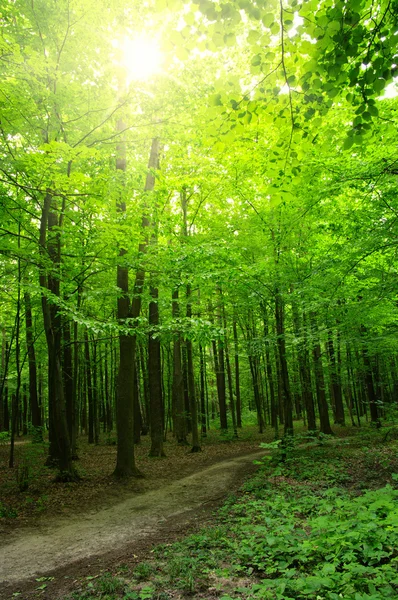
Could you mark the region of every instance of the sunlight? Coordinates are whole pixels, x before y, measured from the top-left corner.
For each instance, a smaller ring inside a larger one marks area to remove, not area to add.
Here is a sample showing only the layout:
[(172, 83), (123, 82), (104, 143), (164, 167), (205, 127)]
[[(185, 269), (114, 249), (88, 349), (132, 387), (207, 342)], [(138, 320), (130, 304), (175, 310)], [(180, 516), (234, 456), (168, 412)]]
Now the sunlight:
[(123, 46), (123, 64), (127, 72), (128, 82), (135, 80), (143, 80), (148, 79), (160, 71), (162, 67), (163, 56), (158, 44), (155, 40), (142, 35), (130, 39), (126, 37)]

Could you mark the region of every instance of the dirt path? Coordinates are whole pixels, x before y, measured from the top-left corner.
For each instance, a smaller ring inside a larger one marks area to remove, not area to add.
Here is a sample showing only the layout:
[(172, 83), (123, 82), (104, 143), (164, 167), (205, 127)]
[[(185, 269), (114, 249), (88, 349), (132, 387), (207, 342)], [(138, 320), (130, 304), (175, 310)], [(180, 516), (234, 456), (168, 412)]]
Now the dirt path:
[(264, 455), (264, 451), (249, 454), (220, 462), (159, 489), (131, 497), (110, 507), (86, 514), (81, 518), (70, 518), (46, 523), (34, 528), (24, 529), (11, 533), (0, 542), (0, 589), (9, 595), (4, 596), (0, 593), (0, 597), (9, 598), (11, 588), (30, 578), (42, 576), (73, 563), (81, 563), (99, 555), (123, 555), (123, 549), (135, 544), (161, 530), (173, 525), (182, 514), (190, 512), (193, 521), (195, 517), (195, 511), (208, 504), (210, 508), (240, 483), (246, 474), (253, 470), (253, 460)]

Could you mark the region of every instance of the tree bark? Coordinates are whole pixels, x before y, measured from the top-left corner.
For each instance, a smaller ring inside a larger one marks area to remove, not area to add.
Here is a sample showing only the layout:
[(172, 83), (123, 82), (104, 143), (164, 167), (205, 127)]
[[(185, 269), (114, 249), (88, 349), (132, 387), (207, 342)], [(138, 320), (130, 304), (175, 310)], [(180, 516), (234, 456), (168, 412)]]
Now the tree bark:
[[(42, 294), (42, 307), (44, 327), (47, 342), (48, 358), (49, 431), (50, 447), (50, 461), (56, 461), (59, 469), (58, 479), (66, 481), (75, 480), (77, 476), (72, 461), (72, 456), (66, 416), (66, 407), (61, 365), (61, 320), (58, 308), (54, 300), (50, 303), (47, 297), (48, 292), (55, 298), (60, 298), (59, 268), (60, 264), (60, 232), (58, 226), (57, 207), (54, 199), (48, 191), (45, 196), (42, 211), (40, 227), (40, 251), (44, 263), (40, 271), (39, 278)], [(50, 258), (51, 266), (47, 273), (44, 265)]]
[[(117, 390), (116, 411), (116, 423), (118, 439), (117, 448), (117, 460), (114, 475), (120, 478), (132, 476), (141, 476), (135, 464), (134, 447), (134, 375), (136, 351), (136, 337), (135, 333), (122, 331), (119, 335), (119, 347), (120, 359)], [(136, 272), (131, 305), (129, 299), (129, 278), (128, 267), (124, 263), (125, 249), (120, 247), (119, 256), (121, 260), (117, 268), (117, 285), (120, 290), (117, 306), (117, 315), (120, 326), (126, 327), (129, 322), (138, 318), (141, 310), (141, 299), (145, 278), (145, 272), (143, 267), (139, 266)], [(153, 171), (158, 168), (159, 154), (159, 141), (156, 137), (152, 142), (145, 187), (145, 191), (150, 191), (154, 189), (155, 179)], [(118, 143), (116, 170), (126, 171), (126, 149), (124, 143)], [(145, 239), (139, 245), (139, 256), (145, 254), (149, 240)], [(144, 231), (150, 226), (145, 207), (142, 219), (142, 227)], [(124, 202), (119, 202), (118, 209), (121, 214), (127, 210)], [(122, 121), (118, 122), (118, 132), (123, 131), (125, 127)]]
[(242, 427), (241, 404), (240, 379), (239, 353), (239, 346), (237, 330), (237, 323), (235, 317), (233, 320), (234, 352), (235, 366), (235, 380), (236, 402), (236, 413), (237, 427), (240, 428)]
[[(191, 429), (192, 439), (192, 445), (191, 452), (195, 453), (201, 451), (199, 440), (198, 425), (198, 419), (196, 398), (194, 378), (193, 353), (192, 341), (186, 339), (187, 359), (188, 388), (190, 407)], [(192, 319), (192, 309), (189, 301), (191, 293), (190, 287), (188, 284), (186, 293), (187, 299), (187, 303), (186, 314), (188, 319)]]
[[(181, 336), (178, 330), (173, 347), (173, 376), (172, 395), (174, 426), (174, 432), (178, 445), (188, 445), (186, 438), (187, 433), (185, 412), (184, 408), (184, 387), (182, 363), (181, 342)], [(174, 319), (178, 319), (179, 315), (179, 301), (178, 303), (179, 293), (177, 288), (173, 293), (172, 298), (172, 314)]]
[(28, 357), (29, 375), (29, 397), (32, 420), (32, 426), (39, 429), (42, 425), (40, 406), (39, 407), (37, 388), (37, 369), (35, 351), (33, 336), (33, 323), (31, 305), (31, 301), (29, 293), (25, 291), (24, 295), (26, 339)]
[(338, 365), (337, 365), (332, 331), (328, 331), (328, 351), (330, 363), (330, 367), (329, 369), (335, 408), (335, 423), (344, 426), (345, 424), (345, 417), (341, 382), (339, 374)]
[(292, 403), (289, 380), (288, 369), (286, 354), (285, 329), (284, 322), (284, 309), (282, 296), (277, 288), (275, 295), (275, 316), (277, 335), (277, 343), (281, 373), (281, 378), (283, 398), (284, 418), (284, 435), (293, 435), (293, 424)]
[(314, 368), (317, 400), (320, 422), (320, 429), (321, 433), (331, 435), (333, 432), (330, 425), (329, 414), (325, 391), (325, 384), (322, 360), (321, 346), (318, 338), (316, 318), (314, 313), (310, 313), (310, 318), (314, 343), (312, 352), (313, 354)]
[(162, 385), (161, 354), (161, 350), (160, 339), (158, 335), (154, 336), (156, 329), (159, 323), (158, 290), (156, 286), (151, 285), (150, 290), (151, 300), (149, 304), (149, 324), (151, 328), (155, 328), (149, 333), (148, 348), (148, 377), (149, 381), (150, 415), (150, 424), (151, 446), (149, 455), (155, 457), (160, 457), (165, 456), (163, 448), (163, 408)]

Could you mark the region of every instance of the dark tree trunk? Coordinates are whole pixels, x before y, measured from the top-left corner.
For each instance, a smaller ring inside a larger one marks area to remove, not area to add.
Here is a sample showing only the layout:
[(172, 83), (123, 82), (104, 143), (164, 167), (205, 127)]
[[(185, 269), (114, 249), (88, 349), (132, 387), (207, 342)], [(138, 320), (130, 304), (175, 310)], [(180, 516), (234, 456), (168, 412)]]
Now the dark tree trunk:
[[(199, 441), (198, 424), (197, 406), (195, 390), (194, 373), (192, 340), (186, 340), (187, 362), (188, 388), (190, 407), (192, 442), (191, 452), (200, 452), (201, 449)], [(191, 293), (190, 287), (188, 284), (186, 293), (187, 299), (187, 303), (186, 314), (188, 319), (192, 319), (192, 310), (189, 301)]]
[[(76, 461), (78, 459), (77, 446), (77, 439), (79, 423), (79, 362), (79, 353), (78, 326), (77, 322), (73, 322), (73, 358), (72, 381), (72, 398), (71, 405), (68, 410), (68, 421), (69, 427), (72, 458)], [(77, 293), (77, 310), (79, 310), (81, 302), (81, 291), (79, 286)]]
[(312, 391), (310, 358), (308, 353), (305, 315), (301, 324), (300, 317), (297, 306), (293, 300), (292, 302), (292, 308), (293, 324), (295, 335), (299, 340), (297, 348), (297, 357), (302, 394), (307, 420), (307, 427), (309, 431), (316, 431), (316, 422), (314, 402)]
[[(188, 443), (186, 439), (187, 432), (186, 427), (186, 422), (184, 406), (184, 387), (182, 363), (181, 340), (180, 333), (178, 332), (174, 341), (173, 352), (173, 377), (172, 396), (173, 408), (174, 432), (178, 445), (187, 445)], [(173, 292), (172, 299), (172, 310), (173, 318), (177, 319), (179, 315), (178, 289)]]
[(259, 379), (258, 366), (257, 362), (256, 357), (251, 354), (249, 349), (249, 364), (252, 378), (253, 386), (254, 398), (257, 415), (257, 420), (259, 429), (259, 433), (263, 433), (264, 429), (264, 419), (262, 409), (262, 405), (260, 392), (259, 385)]
[(3, 403), (4, 409), (4, 430), (9, 432), (10, 428), (10, 419), (9, 415), (8, 398), (8, 387), (6, 383), (3, 388), (3, 399), (4, 405)]
[(284, 435), (293, 435), (293, 424), (292, 403), (289, 380), (288, 369), (286, 354), (285, 329), (284, 322), (284, 313), (283, 300), (279, 290), (276, 290), (275, 299), (275, 316), (277, 335), (277, 344), (279, 355), (281, 381), (282, 386), (284, 417)]
[(87, 330), (85, 330), (84, 335), (85, 357), (85, 366), (87, 386), (88, 408), (88, 444), (94, 444), (94, 407), (93, 386), (92, 373), (90, 355), (90, 351), (88, 335)]
[(150, 456), (165, 456), (163, 448), (163, 408), (162, 385), (161, 354), (161, 347), (159, 335), (153, 336), (159, 324), (158, 288), (152, 285), (150, 289), (151, 300), (149, 304), (149, 325), (155, 330), (149, 334), (148, 347), (148, 377), (149, 381), (150, 415), (150, 427), (151, 443)]
[(30, 295), (26, 292), (24, 293), (25, 315), (26, 338), (29, 370), (29, 397), (32, 421), (32, 425), (34, 428), (38, 428), (42, 426), (40, 408), (38, 400), (37, 385), (37, 370), (33, 334), (33, 325), (31, 305)]
[[(150, 392), (149, 385), (150, 387), (148, 368), (148, 358), (146, 350), (144, 344), (139, 344), (139, 353), (140, 363), (142, 378), (142, 388), (141, 399), (143, 399), (143, 409), (141, 417), (142, 417), (142, 425), (141, 429), (142, 435), (146, 435), (148, 431), (150, 420)], [(138, 370), (138, 364), (137, 367)]]
[(93, 387), (92, 391), (93, 397), (93, 415), (94, 437), (94, 442), (97, 446), (99, 443), (99, 404), (98, 381), (98, 364), (97, 345), (97, 341), (93, 338), (93, 352), (92, 375), (92, 383)]
[(314, 342), (313, 349), (313, 357), (317, 400), (320, 422), (320, 431), (324, 434), (333, 434), (330, 424), (328, 408), (325, 391), (325, 384), (322, 360), (321, 346), (318, 338), (316, 318), (314, 313), (311, 313), (310, 317)]
[[(121, 478), (141, 475), (135, 465), (134, 446), (134, 376), (136, 352), (136, 334), (121, 332), (119, 336), (119, 351), (120, 359), (117, 390), (116, 413), (116, 422), (118, 439), (117, 448), (117, 461), (114, 476)], [(119, 251), (120, 263), (117, 268), (117, 285), (120, 290), (117, 306), (117, 313), (119, 324), (126, 326), (126, 319), (138, 319), (141, 309), (141, 297), (145, 280), (145, 272), (143, 267), (139, 266), (136, 272), (131, 307), (129, 297), (129, 278), (128, 267), (125, 263), (126, 250), (121, 247)], [(153, 171), (158, 168), (159, 154), (159, 139), (153, 139), (149, 161), (145, 187), (145, 191), (154, 190), (155, 178)], [(117, 149), (117, 170), (126, 171), (126, 151), (125, 144), (120, 142)], [(146, 253), (148, 243), (146, 239), (138, 245), (140, 257)], [(149, 226), (149, 221), (145, 211), (142, 220), (142, 229), (147, 230)], [(126, 213), (126, 206), (124, 202), (119, 202), (118, 209), (120, 213)], [(120, 121), (118, 125), (118, 131), (124, 130), (124, 124)]]
[(200, 359), (200, 395), (201, 417), (201, 431), (202, 437), (207, 437), (207, 415), (206, 404), (205, 381), (205, 364), (204, 349), (199, 345)]
[[(48, 291), (55, 298), (60, 298), (59, 268), (60, 264), (60, 235), (56, 202), (48, 192), (44, 199), (40, 228), (40, 250), (44, 263), (39, 276), (42, 293), (42, 307), (44, 327), (46, 337), (48, 354), (48, 383), (49, 405), (49, 419), (50, 461), (56, 461), (59, 469), (59, 478), (63, 480), (76, 479), (77, 476), (73, 466), (70, 442), (68, 431), (61, 363), (61, 319), (56, 302), (48, 302), (47, 297)], [(44, 266), (49, 258), (53, 266), (47, 273)]]
[(227, 417), (226, 398), (225, 364), (224, 357), (224, 353), (223, 340), (218, 340), (217, 347), (218, 359), (218, 363), (217, 384), (218, 395), (220, 416), (220, 426), (223, 431), (228, 429)]
[(345, 424), (345, 417), (341, 382), (339, 370), (339, 365), (337, 364), (333, 339), (333, 334), (330, 330), (328, 333), (328, 351), (330, 363), (330, 367), (329, 369), (333, 395), (335, 408), (335, 423), (344, 426)]
[(373, 377), (373, 366), (367, 348), (363, 348), (362, 354), (365, 371), (365, 380), (367, 392), (369, 403), (371, 422), (378, 428), (381, 426), (380, 421), (378, 408), (377, 403), (377, 397), (374, 384)]
[(190, 403), (188, 387), (188, 369), (187, 350), (186, 345), (182, 340), (181, 347), (182, 358), (183, 380), (184, 407), (186, 419), (186, 425), (187, 433), (190, 434), (191, 432), (191, 424)]
[(234, 348), (235, 368), (235, 379), (236, 401), (236, 415), (237, 427), (240, 428), (242, 427), (242, 422), (241, 411), (242, 413), (241, 404), (240, 381), (239, 358), (239, 346), (237, 330), (237, 325), (235, 317), (233, 323)]
[[(8, 431), (8, 404), (6, 408), (5, 395), (7, 372), (8, 360), (6, 360), (7, 353), (7, 349), (5, 329), (2, 327), (1, 354), (1, 359), (0, 363), (1, 367), (0, 378), (0, 432), (4, 431)], [(7, 427), (6, 424), (6, 411), (7, 413)]]
[[(111, 401), (112, 393), (111, 395), (112, 387), (111, 382), (109, 381), (108, 358), (108, 347), (106, 344), (104, 355), (104, 376), (105, 398), (105, 405), (106, 433), (111, 433), (113, 425), (112, 410)], [(112, 352), (112, 349), (109, 350)]]
[[(11, 433), (9, 465), (10, 469), (14, 467), (14, 454), (15, 436), (17, 432), (19, 412), (19, 398), (21, 386), (20, 346), (20, 337), (21, 315), (21, 267), (20, 260), (18, 257), (18, 281), (17, 302), (17, 306), (15, 322), (15, 364), (17, 376), (16, 386), (16, 390), (12, 397), (12, 410)], [(20, 238), (18, 238), (18, 246), (20, 243)]]
[(22, 419), (22, 434), (27, 436), (28, 432), (28, 404), (27, 393), (26, 384), (23, 384), (22, 404), (23, 408)]
[(276, 439), (279, 435), (278, 426), (278, 415), (277, 404), (275, 394), (274, 378), (272, 368), (270, 349), (269, 330), (267, 310), (265, 305), (262, 306), (263, 316), (264, 342), (265, 346), (266, 372), (270, 395), (271, 426), (275, 429), (275, 433)]
[(137, 359), (134, 366), (133, 377), (133, 411), (134, 417), (134, 444), (139, 445), (141, 442), (141, 434), (143, 426), (143, 420), (141, 411), (140, 400), (140, 390), (139, 377), (140, 373), (139, 368), (139, 363)]
[(74, 414), (75, 410), (74, 393), (74, 384), (72, 360), (71, 333), (70, 328), (70, 323), (64, 316), (62, 319), (63, 347), (63, 372), (64, 390), (66, 406), (66, 413), (68, 429), (72, 455), (74, 455), (75, 439), (76, 438), (74, 428), (75, 418)]

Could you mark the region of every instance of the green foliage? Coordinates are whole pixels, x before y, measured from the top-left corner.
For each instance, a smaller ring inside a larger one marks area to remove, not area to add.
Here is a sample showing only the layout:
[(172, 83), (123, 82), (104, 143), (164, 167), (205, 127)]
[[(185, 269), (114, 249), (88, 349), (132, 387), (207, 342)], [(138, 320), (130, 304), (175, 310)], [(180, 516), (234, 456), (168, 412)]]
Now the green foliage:
[[(274, 443), (269, 444), (275, 452), (245, 484), (239, 496), (230, 496), (218, 513), (215, 524), (205, 528), (176, 543), (154, 548), (153, 559), (136, 566), (129, 581), (127, 568), (119, 574), (90, 581), (90, 593), (76, 597), (136, 600), (165, 600), (176, 597), (208, 597), (216, 594), (225, 600), (304, 600), (316, 598), (320, 600), (379, 600), (396, 597), (398, 588), (398, 490), (389, 485), (373, 490), (351, 493), (348, 486), (347, 467), (376, 474), (386, 445), (382, 442), (372, 450), (377, 460), (371, 462), (369, 447), (359, 449), (354, 445), (331, 443), (319, 446), (316, 434), (310, 434), (315, 442), (298, 443), (287, 457), (282, 458)], [(396, 448), (393, 442), (388, 446), (388, 455), (392, 461)], [(394, 484), (398, 478), (393, 474), (391, 478)], [(118, 587), (120, 579), (125, 584)]]
[(21, 452), (21, 457), (17, 465), (15, 472), (15, 476), (18, 489), (20, 492), (24, 492), (28, 490), (30, 485), (40, 473), (45, 470), (44, 463), (44, 458), (47, 452), (47, 445), (38, 439), (36, 440), (32, 440), (32, 444), (25, 444)]
[(11, 519), (16, 518), (18, 515), (17, 511), (13, 508), (9, 508), (4, 504), (0, 501), (0, 518), (4, 518)]
[(135, 568), (133, 572), (134, 577), (138, 580), (146, 580), (152, 574), (153, 570), (153, 566), (149, 563), (145, 562), (140, 562)]
[(5, 431), (4, 432), (0, 432), (0, 445), (8, 445), (10, 441), (10, 436), (9, 432)]

